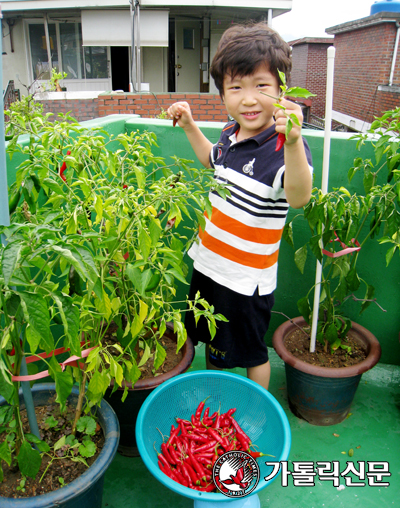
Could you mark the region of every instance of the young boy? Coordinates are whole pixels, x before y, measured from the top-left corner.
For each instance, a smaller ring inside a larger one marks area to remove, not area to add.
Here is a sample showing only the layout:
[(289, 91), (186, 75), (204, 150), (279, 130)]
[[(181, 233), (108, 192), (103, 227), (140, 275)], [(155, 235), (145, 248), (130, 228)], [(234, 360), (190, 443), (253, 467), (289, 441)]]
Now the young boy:
[(280, 102), (287, 112), (273, 105), (280, 92), (279, 70), (289, 78), (291, 67), (290, 47), (265, 23), (252, 24), (232, 26), (223, 34), (211, 67), (211, 74), (229, 115), (235, 120), (226, 125), (217, 144), (213, 145), (202, 133), (192, 118), (190, 107), (186, 102), (177, 102), (168, 109), (168, 113), (184, 131), (201, 164), (215, 169), (215, 180), (226, 183), (231, 194), (225, 201), (216, 193), (211, 193), (212, 217), (206, 217), (206, 230), (199, 233), (199, 240), (188, 250), (194, 264), (189, 298), (193, 299), (197, 292), (227, 318), (229, 322), (219, 322), (216, 335), (211, 342), (206, 321), (200, 318), (197, 327), (189, 313), (185, 323), (189, 335), (196, 345), (199, 341), (206, 343), (206, 368), (217, 369), (240, 367), (246, 368), (248, 377), (268, 390), (270, 375), (270, 365), (264, 337), (268, 329), (274, 299), (273, 292), (276, 288), (277, 262), (280, 241), (289, 205), (295, 208), (302, 208), (310, 199), (312, 180), (311, 156), (307, 145), (301, 136), (301, 128), (294, 123), (282, 150), (276, 151), (278, 133), (285, 133), (287, 115), (295, 114), (301, 126), (303, 120), (301, 107), (283, 98)]

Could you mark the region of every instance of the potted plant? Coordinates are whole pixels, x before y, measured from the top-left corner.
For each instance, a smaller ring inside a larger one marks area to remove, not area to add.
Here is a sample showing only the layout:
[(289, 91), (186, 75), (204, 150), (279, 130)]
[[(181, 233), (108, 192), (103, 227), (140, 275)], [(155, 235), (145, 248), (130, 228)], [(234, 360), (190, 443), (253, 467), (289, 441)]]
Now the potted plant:
[[(368, 135), (357, 135), (359, 147), (373, 133), (372, 142), (375, 154), (375, 160), (356, 158), (348, 173), (349, 181), (358, 173), (363, 173), (364, 194), (350, 193), (344, 186), (324, 194), (319, 189), (314, 189), (309, 203), (304, 209), (304, 216), (310, 228), (311, 235), (305, 244), (295, 252), (295, 264), (303, 272), (309, 250), (322, 265), (315, 349), (310, 339), (313, 311), (310, 301), (315, 285), (297, 303), (301, 317), (286, 322), (279, 326), (273, 336), (273, 346), (285, 363), (289, 403), (293, 413), (316, 425), (329, 425), (340, 422), (347, 416), (362, 373), (373, 367), (379, 360), (381, 352), (379, 342), (368, 330), (346, 317), (344, 309), (346, 302), (350, 299), (360, 304), (360, 314), (372, 304), (379, 306), (374, 294), (374, 289), (360, 272), (357, 263), (367, 251), (368, 243), (380, 238), (381, 229), (385, 238), (379, 241), (397, 240), (400, 222), (400, 215), (398, 210), (399, 160), (399, 109), (387, 112), (373, 122)], [(285, 225), (285, 239), (293, 246), (293, 223), (296, 217)], [(388, 249), (387, 258), (390, 259), (397, 245)]]
[[(114, 137), (98, 128), (89, 130), (77, 124), (67, 115), (54, 122), (35, 114), (31, 115), (28, 128), (17, 111), (13, 118), (14, 133), (27, 132), (18, 144), (16, 135), (8, 144), (9, 155), (21, 152), (23, 160), (17, 169), (15, 182), (11, 186), (10, 206), (13, 222), (24, 226), (18, 229), (14, 224), (4, 230), (17, 247), (21, 230), (28, 245), (31, 241), (34, 223), (37, 242), (36, 258), (32, 262), (43, 276), (45, 285), (51, 279), (59, 293), (50, 306), (50, 316), (65, 325), (72, 353), (79, 357), (81, 335), (91, 349), (83, 371), (77, 369), (76, 378), (87, 398), (89, 407), (98, 405), (107, 393), (107, 399), (124, 403), (141, 381), (145, 367), (153, 379), (150, 384), (153, 388), (171, 374), (159, 375), (166, 358), (165, 341), (175, 340), (173, 358), (183, 353), (184, 363), (171, 371), (173, 376), (187, 369), (193, 358), (194, 350), (185, 330), (183, 318), (185, 312), (190, 311), (207, 317), (211, 331), (215, 331), (216, 320), (221, 319), (198, 294), (195, 302), (187, 302), (185, 296), (178, 296), (189, 272), (183, 256), (195, 236), (198, 222), (204, 223), (203, 208), (211, 209), (206, 195), (213, 182), (210, 171), (191, 169), (189, 161), (174, 158), (169, 165), (151, 151), (157, 142), (153, 134), (132, 132)], [(133, 417), (127, 403), (126, 413), (131, 422)], [(39, 261), (44, 254), (49, 261)], [(69, 324), (73, 311), (75, 321)]]
[[(81, 310), (71, 291), (71, 272), (75, 269), (92, 288), (97, 278), (97, 270), (93, 254), (86, 245), (79, 245), (64, 225), (65, 209), (54, 205), (56, 177), (62, 182), (55, 165), (55, 155), (51, 148), (58, 145), (62, 131), (59, 123), (47, 124), (35, 109), (28, 118), (23, 114), (24, 105), (13, 111), (8, 113), (12, 124), (13, 138), (9, 145), (10, 154), (20, 151), (26, 157), (17, 171), (15, 184), (11, 185), (10, 198), (11, 226), (1, 226), (2, 241), (0, 251), (0, 395), (0, 479), (1, 505), (7, 507), (26, 505), (45, 508), (62, 503), (64, 507), (81, 506), (101, 507), (104, 475), (116, 452), (119, 439), (119, 424), (113, 409), (98, 396), (94, 397), (85, 389), (83, 365), (67, 360), (60, 365), (56, 357), (60, 353), (74, 355), (76, 360), (83, 359), (91, 352), (88, 338), (81, 338), (80, 330)], [(51, 466), (62, 460), (69, 464), (71, 473), (53, 475)], [(30, 393), (29, 381), (49, 375), (55, 383), (36, 384)], [(33, 360), (42, 360), (44, 372), (39, 372)], [(34, 406), (41, 406), (40, 418), (36, 419)], [(26, 132), (22, 145), (16, 142), (22, 132)], [(38, 158), (37, 150), (47, 153), (47, 157)], [(53, 138), (53, 144), (44, 141), (46, 135)], [(20, 391), (21, 383), (25, 384), (24, 396)], [(44, 132), (43, 137), (38, 136), (41, 128)], [(73, 387), (77, 380), (80, 387)]]

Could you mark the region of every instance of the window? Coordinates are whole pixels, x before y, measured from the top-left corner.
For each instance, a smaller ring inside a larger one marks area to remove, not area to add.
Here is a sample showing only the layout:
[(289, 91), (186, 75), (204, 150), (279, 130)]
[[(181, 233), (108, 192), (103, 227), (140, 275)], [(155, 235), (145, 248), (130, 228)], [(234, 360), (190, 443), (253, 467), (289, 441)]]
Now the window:
[[(82, 46), (82, 36), (81, 23), (56, 21), (58, 22), (48, 22), (50, 44), (51, 66), (59, 72), (63, 72), (67, 73), (67, 79), (108, 79), (107, 53), (107, 46), (102, 46), (94, 47)], [(46, 80), (50, 78), (51, 72), (48, 57), (44, 22), (31, 22), (29, 25), (29, 39), (33, 78), (40, 80)]]
[[(44, 24), (29, 24), (29, 35), (31, 47), (31, 58), (33, 70), (33, 75), (34, 79), (50, 79), (50, 73)], [(49, 29), (50, 49), (52, 62), (52, 66), (59, 70), (57, 44), (55, 24), (49, 24)]]

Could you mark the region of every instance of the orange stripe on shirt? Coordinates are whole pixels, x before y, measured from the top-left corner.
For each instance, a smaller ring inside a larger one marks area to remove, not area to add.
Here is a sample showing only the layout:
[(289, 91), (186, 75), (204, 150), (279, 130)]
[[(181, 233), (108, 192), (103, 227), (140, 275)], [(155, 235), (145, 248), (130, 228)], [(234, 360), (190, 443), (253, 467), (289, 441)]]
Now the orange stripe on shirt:
[[(280, 241), (282, 236), (283, 228), (279, 229), (267, 229), (248, 226), (239, 221), (230, 217), (219, 210), (213, 207), (211, 221), (216, 227), (244, 240), (266, 245), (269, 244), (274, 244)], [(207, 212), (205, 215), (208, 218)]]
[(263, 269), (271, 267), (277, 262), (279, 250), (270, 255), (263, 255), (251, 253), (233, 247), (213, 237), (206, 232), (200, 231), (200, 234), (202, 245), (211, 251), (225, 258), (242, 265), (258, 269)]

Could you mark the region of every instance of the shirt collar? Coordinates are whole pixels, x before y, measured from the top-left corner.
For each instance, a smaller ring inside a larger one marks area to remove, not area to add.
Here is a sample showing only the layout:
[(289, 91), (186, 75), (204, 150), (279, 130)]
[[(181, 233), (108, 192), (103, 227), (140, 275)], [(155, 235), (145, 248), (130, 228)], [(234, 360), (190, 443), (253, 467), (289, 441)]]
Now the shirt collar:
[[(240, 141), (240, 143), (245, 142), (252, 140), (256, 141), (258, 145), (262, 144), (270, 138), (277, 134), (275, 127), (275, 123), (271, 126), (260, 133), (253, 137)], [(231, 145), (238, 143), (237, 138), (237, 133), (241, 127), (236, 121), (232, 128), (232, 134), (228, 137), (231, 142)]]

